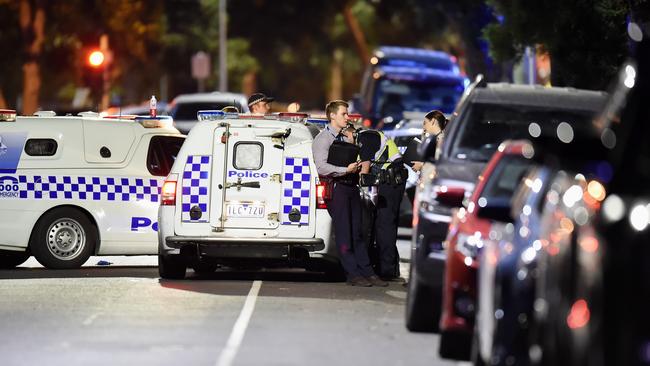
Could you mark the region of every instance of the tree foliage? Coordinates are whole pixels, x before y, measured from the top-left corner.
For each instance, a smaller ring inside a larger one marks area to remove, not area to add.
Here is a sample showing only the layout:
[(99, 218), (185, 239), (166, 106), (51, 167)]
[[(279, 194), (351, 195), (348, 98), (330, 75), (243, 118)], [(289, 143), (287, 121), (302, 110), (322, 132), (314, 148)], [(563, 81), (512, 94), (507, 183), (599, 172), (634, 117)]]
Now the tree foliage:
[(630, 12), (629, 4), (636, 1), (618, 0), (553, 0), (537, 1), (515, 0), (487, 0), (501, 16), (502, 21), (490, 24), (485, 31), (485, 36), (490, 42), (490, 52), (496, 60), (501, 61), (521, 57), (525, 46), (541, 44), (550, 54), (552, 71), (552, 85), (594, 89), (604, 89), (627, 54), (626, 19)]

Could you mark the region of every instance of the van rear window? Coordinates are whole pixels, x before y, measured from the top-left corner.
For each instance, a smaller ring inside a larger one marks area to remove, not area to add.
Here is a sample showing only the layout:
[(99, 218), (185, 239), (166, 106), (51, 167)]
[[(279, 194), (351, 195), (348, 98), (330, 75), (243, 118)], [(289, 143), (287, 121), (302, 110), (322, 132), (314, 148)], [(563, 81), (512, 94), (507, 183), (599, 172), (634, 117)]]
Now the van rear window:
[(242, 170), (257, 170), (262, 167), (263, 159), (263, 144), (256, 142), (237, 142), (234, 147), (234, 160), (233, 165), (235, 169)]
[(150, 142), (147, 158), (147, 167), (150, 173), (155, 176), (167, 176), (170, 171), (180, 149), (185, 139), (183, 137), (169, 136), (153, 136)]
[(55, 155), (57, 150), (58, 146), (57, 142), (53, 139), (28, 139), (25, 145), (25, 151), (27, 155), (34, 156), (51, 156)]

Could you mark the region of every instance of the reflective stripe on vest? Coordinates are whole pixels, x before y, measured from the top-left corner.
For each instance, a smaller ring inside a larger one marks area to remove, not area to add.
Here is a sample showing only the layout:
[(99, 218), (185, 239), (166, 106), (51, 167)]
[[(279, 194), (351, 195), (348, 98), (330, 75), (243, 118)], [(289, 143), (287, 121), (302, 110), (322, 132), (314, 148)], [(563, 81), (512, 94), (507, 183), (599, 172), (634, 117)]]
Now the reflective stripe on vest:
[(398, 148), (393, 140), (386, 137), (381, 131), (376, 131), (380, 134), (381, 142), (380, 148), (375, 155), (375, 161), (388, 161), (382, 165), (380, 169), (386, 169), (390, 164), (390, 162), (394, 161), (401, 157), (401, 155)]

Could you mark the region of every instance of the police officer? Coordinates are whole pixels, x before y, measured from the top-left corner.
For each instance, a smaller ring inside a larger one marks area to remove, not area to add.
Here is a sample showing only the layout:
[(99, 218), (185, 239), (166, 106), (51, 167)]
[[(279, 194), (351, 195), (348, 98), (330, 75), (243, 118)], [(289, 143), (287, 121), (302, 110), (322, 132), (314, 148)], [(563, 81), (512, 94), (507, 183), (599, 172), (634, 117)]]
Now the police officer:
[(341, 263), (346, 275), (348, 284), (355, 286), (387, 286), (388, 284), (380, 279), (374, 272), (371, 266), (366, 245), (363, 239), (361, 223), (361, 201), (358, 181), (355, 177), (360, 168), (360, 164), (356, 161), (344, 166), (338, 166), (328, 163), (328, 156), (335, 140), (343, 141), (343, 136), (339, 133), (347, 125), (348, 105), (345, 101), (335, 100), (326, 105), (326, 115), (329, 123), (315, 138), (312, 145), (313, 154), (316, 168), (321, 179), (332, 181), (332, 198), (328, 202), (327, 209), (333, 220), (335, 240)]
[(360, 173), (380, 177), (378, 181), (375, 208), (374, 236), (378, 251), (378, 268), (379, 276), (384, 280), (394, 280), (399, 279), (399, 258), (396, 244), (399, 219), (399, 211), (408, 173), (402, 163), (402, 157), (394, 141), (386, 137), (382, 132), (374, 130), (367, 130), (357, 133), (357, 143), (360, 147), (360, 158), (362, 166)]
[(269, 97), (262, 93), (254, 93), (249, 97), (248, 102), (248, 106), (252, 114), (268, 114), (271, 109), (271, 103), (276, 99), (272, 97)]
[[(422, 141), (429, 136), (435, 136), (436, 142), (438, 144), (440, 143), (444, 135), (444, 131), (448, 122), (447, 118), (445, 116), (441, 111), (437, 110), (432, 110), (426, 114), (423, 121), (423, 128)], [(416, 161), (411, 162), (413, 170), (417, 172), (421, 170), (424, 162)]]

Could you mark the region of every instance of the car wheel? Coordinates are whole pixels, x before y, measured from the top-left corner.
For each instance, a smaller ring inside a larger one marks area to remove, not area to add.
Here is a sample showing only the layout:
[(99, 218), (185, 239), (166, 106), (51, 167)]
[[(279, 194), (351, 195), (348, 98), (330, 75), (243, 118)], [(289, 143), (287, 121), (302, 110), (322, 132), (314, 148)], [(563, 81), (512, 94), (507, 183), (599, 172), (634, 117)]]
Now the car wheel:
[(434, 288), (421, 283), (418, 278), (412, 262), (410, 266), (406, 306), (406, 326), (408, 330), (415, 332), (437, 332), (439, 329), (439, 322), (441, 310), (441, 303), (440, 292)]
[(37, 223), (31, 237), (29, 246), (32, 253), (39, 263), (48, 268), (55, 269), (69, 269), (78, 268), (86, 262), (95, 249), (98, 238), (97, 229), (85, 214), (78, 210), (70, 207), (65, 207), (46, 212)]
[(186, 272), (186, 264), (180, 256), (176, 255), (158, 255), (158, 264), (159, 274), (161, 278), (166, 279), (184, 279)]
[(15, 251), (0, 251), (0, 269), (9, 269), (14, 268), (19, 265), (25, 262), (30, 256), (30, 252), (27, 250), (21, 252)]
[(465, 334), (450, 332), (446, 332), (442, 331), (440, 335), (439, 351), (439, 355), (443, 358), (469, 361), (471, 354), (471, 343), (472, 341), (471, 334)]

